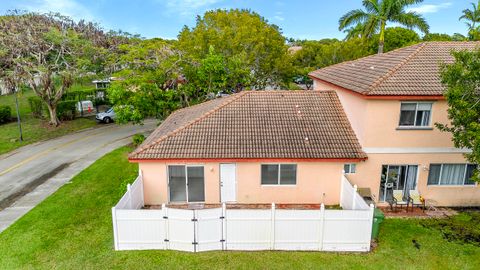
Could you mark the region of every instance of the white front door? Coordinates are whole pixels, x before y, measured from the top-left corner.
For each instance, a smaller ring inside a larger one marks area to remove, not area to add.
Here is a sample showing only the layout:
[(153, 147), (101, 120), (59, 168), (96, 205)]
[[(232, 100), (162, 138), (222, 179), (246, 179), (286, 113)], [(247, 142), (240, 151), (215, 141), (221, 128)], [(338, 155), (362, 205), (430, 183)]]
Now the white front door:
[(220, 177), (221, 197), (221, 202), (236, 202), (236, 164), (232, 163), (230, 164), (220, 164)]

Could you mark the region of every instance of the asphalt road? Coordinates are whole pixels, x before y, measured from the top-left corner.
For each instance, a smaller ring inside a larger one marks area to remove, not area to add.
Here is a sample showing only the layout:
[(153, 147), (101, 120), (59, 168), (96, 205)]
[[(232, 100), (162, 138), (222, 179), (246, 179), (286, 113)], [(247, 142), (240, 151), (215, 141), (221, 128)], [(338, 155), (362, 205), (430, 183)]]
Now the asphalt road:
[(0, 156), (0, 232), (68, 181), (74, 176), (105, 154), (119, 147), (131, 143), (131, 136), (138, 133), (149, 133), (156, 127), (156, 120), (146, 120), (143, 125), (121, 125), (111, 124), (70, 134), (62, 137), (25, 146), (14, 151)]

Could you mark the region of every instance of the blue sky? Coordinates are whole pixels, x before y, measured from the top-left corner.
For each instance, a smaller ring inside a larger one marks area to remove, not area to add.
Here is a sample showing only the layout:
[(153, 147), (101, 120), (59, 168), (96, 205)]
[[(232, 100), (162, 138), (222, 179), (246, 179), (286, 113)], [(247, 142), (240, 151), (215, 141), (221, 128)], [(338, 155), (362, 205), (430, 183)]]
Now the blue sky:
[[(8, 10), (16, 9), (45, 12), (52, 11), (67, 15), (77, 20), (84, 19), (98, 22), (106, 29), (121, 30), (133, 33), (137, 33), (148, 38), (154, 37), (175, 38), (184, 25), (194, 26), (196, 14), (202, 14), (207, 10), (222, 8), (247, 8), (257, 12), (270, 22), (279, 26), (285, 36), (302, 39), (317, 39), (333, 37), (343, 38), (344, 34), (338, 31), (338, 18), (351, 9), (361, 8), (361, 0), (275, 0), (271, 1), (263, 0), (168, 0), (0, 0), (0, 12), (4, 13)], [(458, 20), (462, 10), (470, 6), (470, 0), (426, 0), (412, 9), (424, 15), (430, 25), (432, 32), (452, 34), (456, 32), (466, 34), (466, 25)]]

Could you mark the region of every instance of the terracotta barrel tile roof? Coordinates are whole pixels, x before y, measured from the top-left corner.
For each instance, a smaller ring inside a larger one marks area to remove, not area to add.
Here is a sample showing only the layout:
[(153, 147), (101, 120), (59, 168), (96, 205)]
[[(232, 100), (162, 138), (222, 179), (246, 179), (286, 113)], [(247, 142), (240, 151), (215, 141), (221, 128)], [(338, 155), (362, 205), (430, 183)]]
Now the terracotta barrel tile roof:
[(445, 89), (440, 80), (440, 68), (443, 63), (452, 63), (454, 59), (450, 51), (473, 50), (480, 47), (480, 42), (426, 42), (402, 48), (386, 53), (369, 56), (352, 61), (345, 62), (327, 67), (311, 72), (310, 76), (339, 86), (356, 92), (364, 95), (377, 96), (394, 96), (398, 95), (407, 96), (429, 96), (442, 95)]
[(224, 98), (217, 99), (177, 111), (165, 120), (149, 137), (144, 143), (129, 156), (130, 160), (157, 159), (362, 159), (366, 157), (352, 129), (335, 92), (329, 91), (246, 91)]

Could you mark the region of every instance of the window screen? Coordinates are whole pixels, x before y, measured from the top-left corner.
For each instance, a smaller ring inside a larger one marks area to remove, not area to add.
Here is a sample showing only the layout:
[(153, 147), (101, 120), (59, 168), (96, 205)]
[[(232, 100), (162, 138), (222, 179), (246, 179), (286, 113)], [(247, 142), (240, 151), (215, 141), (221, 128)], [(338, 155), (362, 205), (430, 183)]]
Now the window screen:
[(297, 164), (261, 164), (261, 185), (296, 185), (296, 178)]

